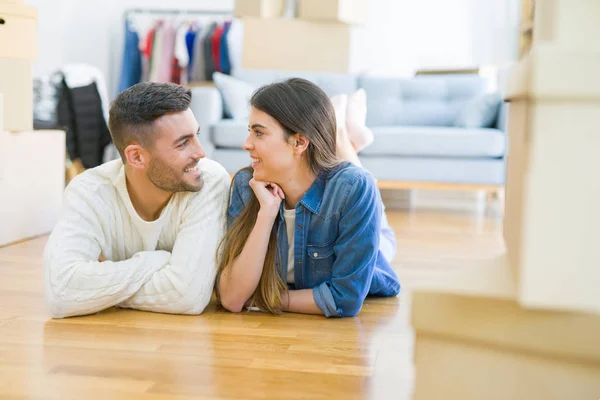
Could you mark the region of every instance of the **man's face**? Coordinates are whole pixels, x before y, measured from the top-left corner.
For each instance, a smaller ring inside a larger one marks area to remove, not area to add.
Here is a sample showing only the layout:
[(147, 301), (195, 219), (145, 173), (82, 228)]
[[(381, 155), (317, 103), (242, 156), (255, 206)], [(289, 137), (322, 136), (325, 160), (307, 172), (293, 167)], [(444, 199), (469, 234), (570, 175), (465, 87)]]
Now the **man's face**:
[(156, 136), (153, 148), (149, 150), (151, 158), (147, 170), (147, 175), (150, 181), (159, 188), (170, 193), (181, 192), (198, 192), (202, 187), (202, 178), (198, 163), (200, 159), (205, 157), (206, 155), (198, 139), (199, 126), (191, 110), (187, 109), (187, 111), (170, 113), (161, 117), (154, 122), (153, 126)]

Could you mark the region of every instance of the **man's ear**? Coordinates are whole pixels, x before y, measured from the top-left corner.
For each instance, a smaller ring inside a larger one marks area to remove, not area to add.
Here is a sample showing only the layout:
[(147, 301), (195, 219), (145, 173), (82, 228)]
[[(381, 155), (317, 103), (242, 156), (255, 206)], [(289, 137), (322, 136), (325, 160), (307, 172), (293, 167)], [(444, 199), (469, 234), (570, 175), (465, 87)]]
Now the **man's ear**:
[(307, 149), (310, 142), (310, 140), (304, 135), (300, 133), (297, 133), (291, 137), (292, 143), (293, 147), (294, 145), (294, 150), (296, 154), (303, 154), (306, 150)]
[(148, 164), (149, 160), (149, 156), (147, 152), (143, 147), (136, 143), (127, 146), (124, 151), (124, 154), (128, 164), (132, 167), (136, 169), (144, 169)]

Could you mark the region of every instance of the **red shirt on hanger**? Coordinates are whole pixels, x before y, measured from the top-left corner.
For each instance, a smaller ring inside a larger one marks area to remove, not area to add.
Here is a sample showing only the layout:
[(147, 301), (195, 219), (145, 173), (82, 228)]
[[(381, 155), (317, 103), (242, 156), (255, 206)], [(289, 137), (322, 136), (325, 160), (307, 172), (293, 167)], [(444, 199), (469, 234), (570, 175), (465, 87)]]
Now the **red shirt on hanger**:
[(222, 67), (220, 61), (220, 44), (221, 40), (224, 30), (224, 24), (218, 25), (212, 38), (212, 54), (213, 62), (215, 67), (215, 71), (222, 72)]

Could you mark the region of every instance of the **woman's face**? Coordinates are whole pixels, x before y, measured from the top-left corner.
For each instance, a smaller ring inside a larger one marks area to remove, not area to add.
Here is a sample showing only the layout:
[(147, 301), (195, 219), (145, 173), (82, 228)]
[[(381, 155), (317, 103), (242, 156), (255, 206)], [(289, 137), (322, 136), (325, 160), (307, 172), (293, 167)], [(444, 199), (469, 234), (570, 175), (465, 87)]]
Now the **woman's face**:
[(289, 136), (279, 122), (268, 114), (253, 107), (251, 111), (248, 128), (249, 134), (242, 147), (249, 153), (252, 160), (252, 165), (254, 169), (254, 179), (261, 181), (272, 182), (280, 184), (292, 178), (299, 167), (301, 159), (298, 155), (293, 142), (295, 135)]

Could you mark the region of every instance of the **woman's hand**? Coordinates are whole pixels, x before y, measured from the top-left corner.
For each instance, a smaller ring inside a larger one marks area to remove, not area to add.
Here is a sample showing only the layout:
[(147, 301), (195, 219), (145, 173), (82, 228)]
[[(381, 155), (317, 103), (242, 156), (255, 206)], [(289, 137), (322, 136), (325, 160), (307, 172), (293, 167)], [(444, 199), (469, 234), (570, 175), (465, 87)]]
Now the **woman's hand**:
[(269, 182), (258, 181), (252, 178), (249, 183), (249, 184), (256, 196), (260, 204), (260, 212), (268, 216), (273, 217), (277, 216), (279, 212), (281, 202), (285, 197), (285, 196), (281, 188), (276, 184)]

